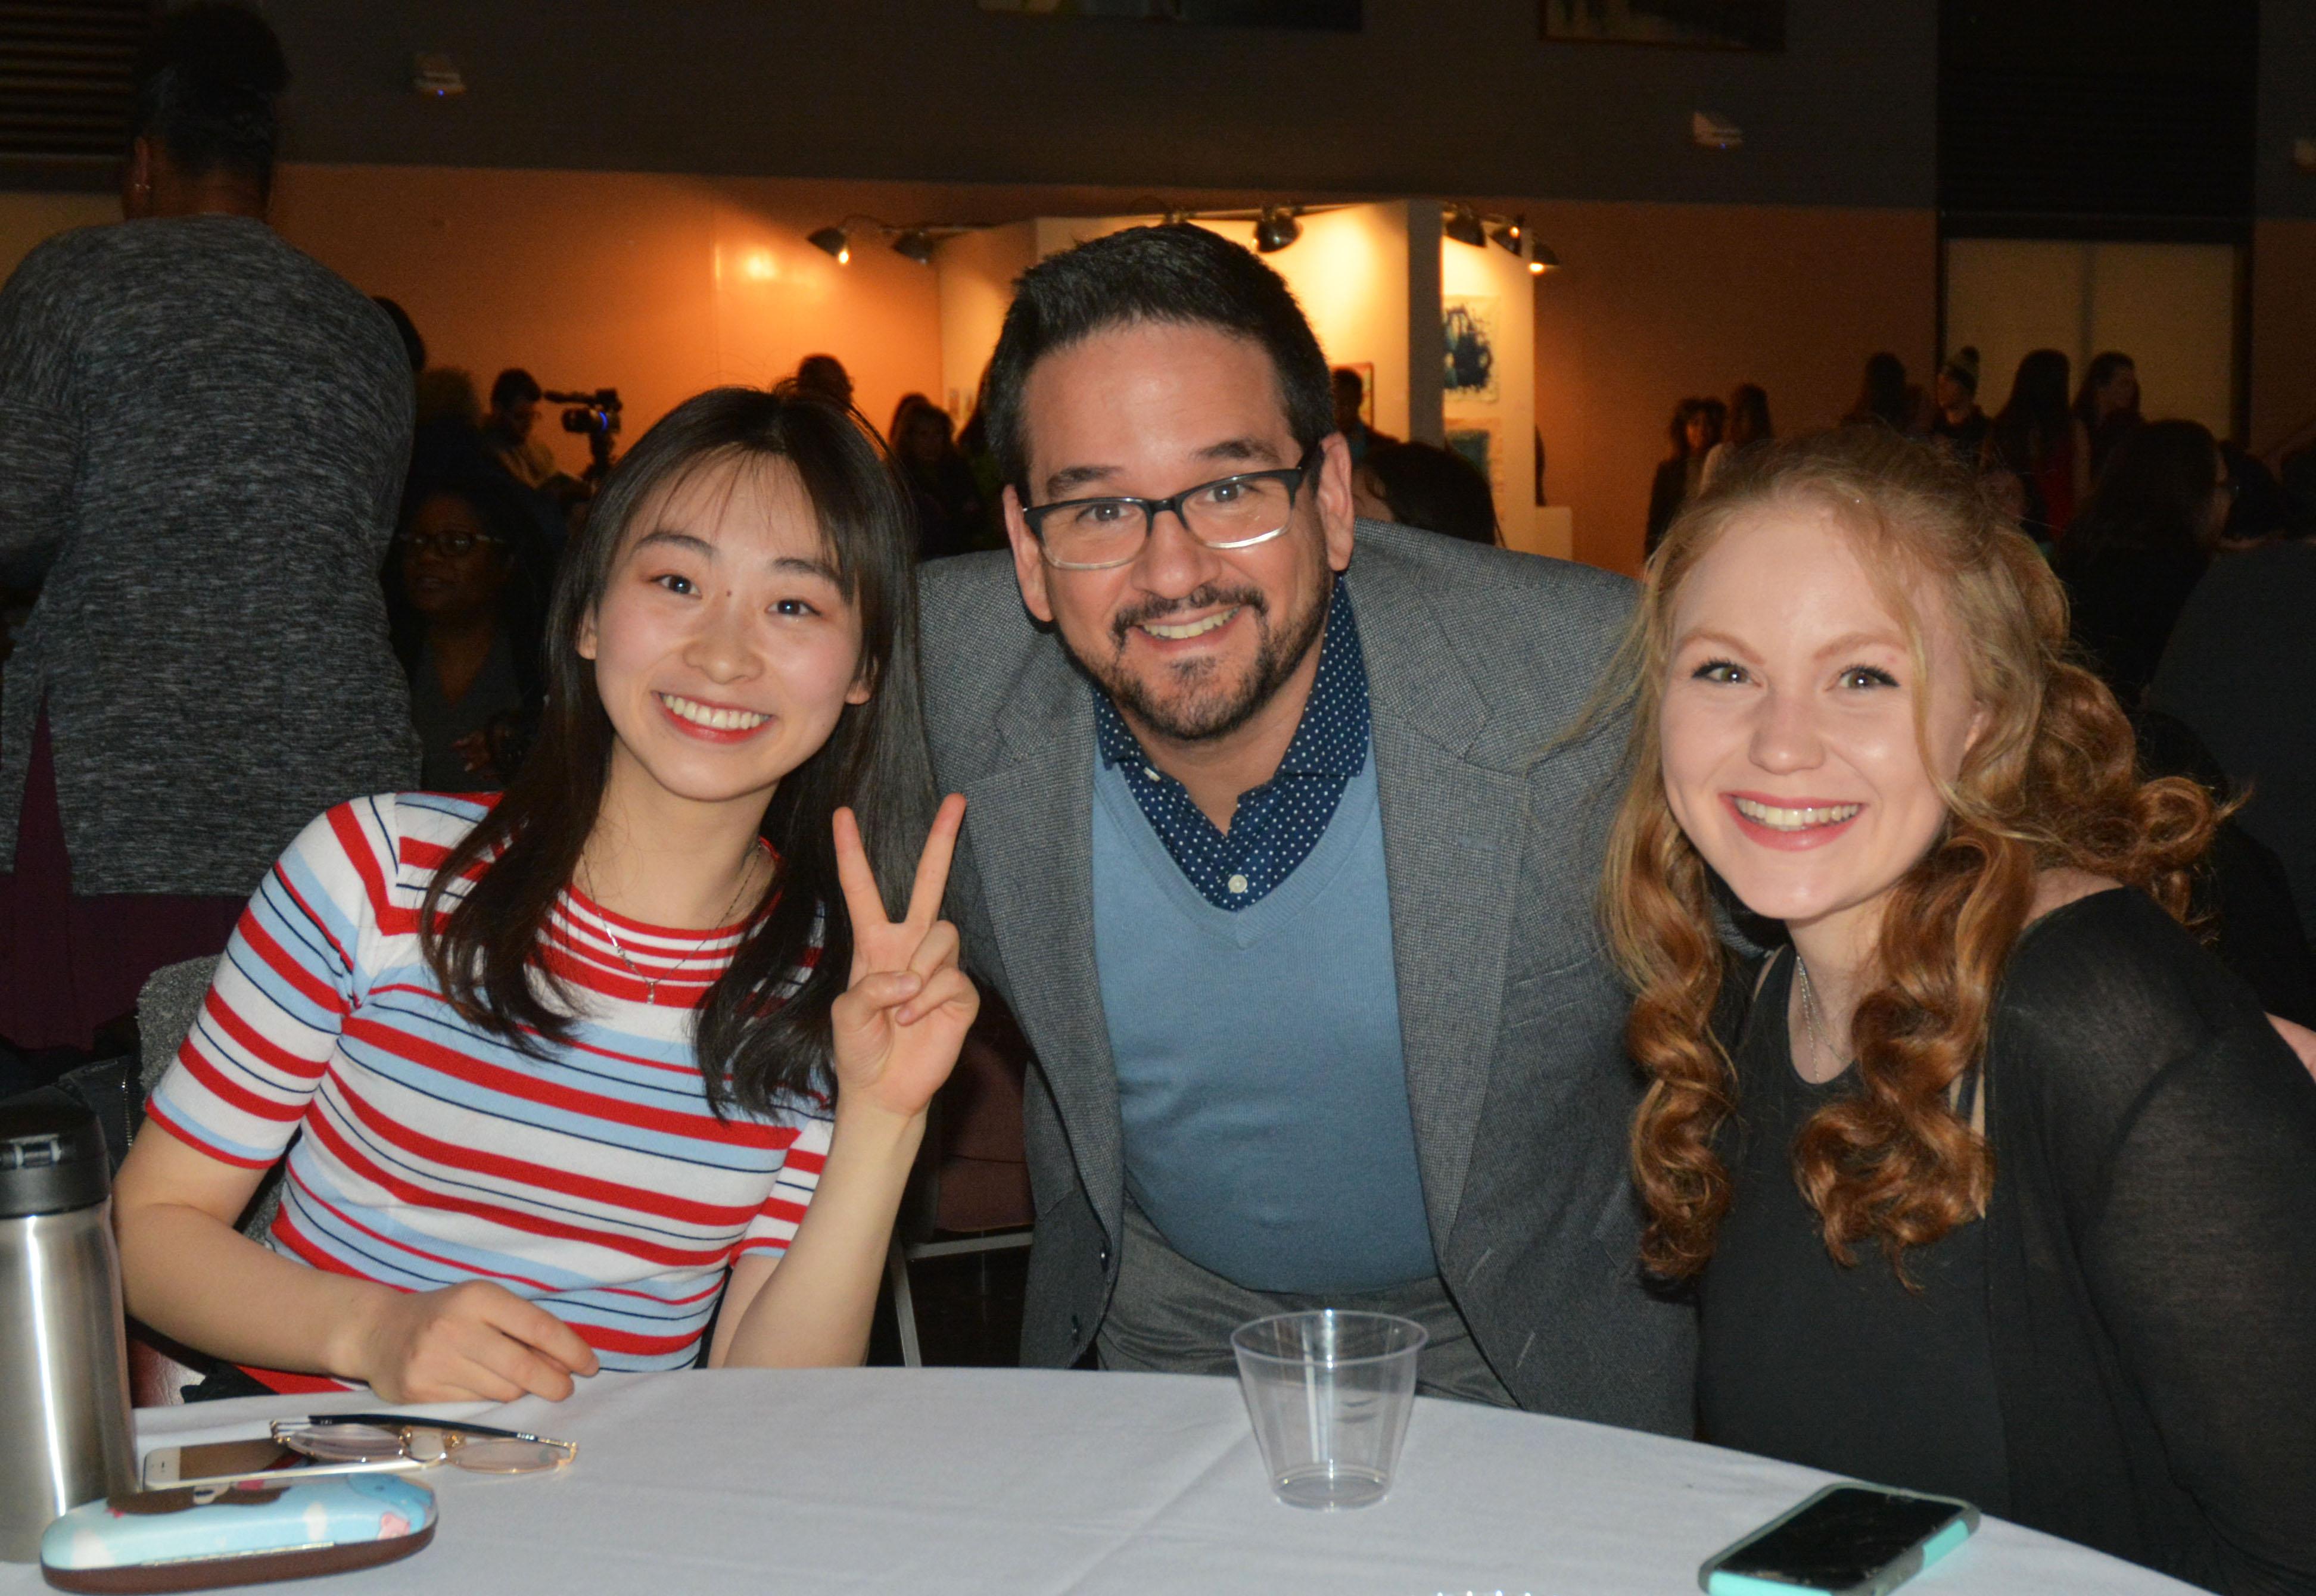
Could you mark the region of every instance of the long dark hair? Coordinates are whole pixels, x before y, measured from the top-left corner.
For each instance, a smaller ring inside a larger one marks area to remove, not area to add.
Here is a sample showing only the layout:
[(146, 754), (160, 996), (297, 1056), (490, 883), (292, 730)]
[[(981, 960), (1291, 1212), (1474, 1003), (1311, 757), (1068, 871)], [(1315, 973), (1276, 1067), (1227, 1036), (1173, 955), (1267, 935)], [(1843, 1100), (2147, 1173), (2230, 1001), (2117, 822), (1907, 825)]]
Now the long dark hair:
[(1992, 439), (2005, 465), (2017, 473), (2038, 470), (2053, 451), (2071, 437), (2073, 419), (2069, 403), (2068, 384), (2071, 363), (2064, 352), (2041, 348), (2021, 358), (2008, 401), (1995, 420)]
[(1722, 439), (1734, 448), (1773, 440), (1775, 434), (1766, 390), (1754, 383), (1740, 384), (1732, 393), (1727, 421)]
[(2190, 554), (2203, 553), (2202, 534), (2214, 494), (2222, 478), (2219, 446), (2209, 430), (2192, 421), (2169, 420), (2142, 424), (2119, 440), (2104, 474), (2068, 528), (2068, 552), (2086, 556), (2124, 550)]
[(1906, 367), (1896, 354), (1882, 350), (1870, 356), (1865, 364), (1858, 397), (1844, 421), (1850, 424), (1880, 424), (1902, 434), (1911, 430), (1913, 419), (1912, 397), (1908, 388)]
[[(867, 704), (845, 706), (827, 742), (779, 784), (760, 827), (778, 862), (761, 923), (699, 1004), (695, 1050), (716, 1112), (768, 1113), (779, 1101), (832, 1090), (829, 1006), (849, 980), (852, 937), (837, 875), (830, 818), (839, 805), (855, 809), (887, 906), (899, 911), (930, 802), (916, 661), (915, 601), (909, 505), (871, 431), (857, 415), (785, 383), (772, 391), (724, 387), (689, 399), (648, 430), (608, 477), (559, 577), (545, 639), (548, 698), (539, 740), (503, 799), (446, 857), (428, 887), (420, 918), (421, 951), (451, 1003), (471, 1022), (531, 1052), (571, 1034), (574, 996), (538, 959), (544, 931), (579, 863), (600, 811), (616, 736), (576, 638), (602, 598), (626, 536), (640, 510), (693, 472), (727, 461), (783, 460), (797, 473), (861, 628), (861, 672), (876, 687)], [(468, 872), (479, 872), (461, 900), (442, 913), (445, 892)]]
[[(2098, 412), (2098, 395), (2118, 371), (2136, 368), (2133, 357), (2119, 351), (2108, 350), (2097, 354), (2089, 363), (2072, 403), (2073, 412), (2088, 430), (2095, 431), (2103, 419)], [(2128, 412), (2135, 413), (2139, 407), (2135, 397)]]

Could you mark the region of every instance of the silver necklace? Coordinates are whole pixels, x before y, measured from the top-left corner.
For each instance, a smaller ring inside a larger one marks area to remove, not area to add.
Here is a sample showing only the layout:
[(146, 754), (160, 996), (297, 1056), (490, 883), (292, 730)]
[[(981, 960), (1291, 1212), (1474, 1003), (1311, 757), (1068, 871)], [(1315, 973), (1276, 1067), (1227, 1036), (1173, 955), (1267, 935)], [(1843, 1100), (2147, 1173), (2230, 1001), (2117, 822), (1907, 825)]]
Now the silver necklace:
[[(646, 1005), (654, 1004), (660, 979), (645, 977), (626, 950), (610, 924), (610, 911), (601, 903), (599, 893), (592, 888), (591, 871), (589, 874), (589, 897), (596, 900), (602, 931), (630, 976), (646, 987)], [(669, 971), (667, 979), (672, 979), (693, 960), (723, 927), (728, 926), (753, 872), (754, 854), (752, 850), (726, 909), (717, 917), (717, 921)]]
[(1813, 1065), (1822, 1057), (1832, 1057), (1832, 1051), (1822, 1041), (1817, 1019), (1813, 986), (1806, 963), (1796, 952), (1796, 963), (1799, 971), (1802, 1003), (1806, 1028), (1810, 1040)]

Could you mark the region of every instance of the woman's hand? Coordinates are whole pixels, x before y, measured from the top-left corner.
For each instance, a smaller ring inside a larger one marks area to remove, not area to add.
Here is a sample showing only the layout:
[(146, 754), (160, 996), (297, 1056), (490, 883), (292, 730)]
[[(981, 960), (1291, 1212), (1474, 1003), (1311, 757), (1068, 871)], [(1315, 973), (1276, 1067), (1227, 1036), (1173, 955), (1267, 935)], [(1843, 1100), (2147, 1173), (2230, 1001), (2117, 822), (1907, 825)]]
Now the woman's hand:
[(978, 993), (958, 966), (959, 937), (955, 927), (938, 917), (966, 805), (961, 794), (946, 798), (927, 836), (904, 920), (890, 922), (873, 876), (852, 811), (837, 809), (833, 821), (840, 878), (850, 916), (853, 947), (850, 988), (832, 1006), (832, 1022), (840, 1116), (847, 1098), (905, 1120), (921, 1114), (950, 1072), (978, 1008)]
[(527, 1394), (559, 1401), (573, 1394), (573, 1375), (593, 1375), (599, 1367), (594, 1352), (575, 1331), (548, 1311), (494, 1283), (474, 1281), (424, 1293), (392, 1292), (354, 1327), (351, 1347), (341, 1366), (393, 1404), (468, 1400), (511, 1401)]

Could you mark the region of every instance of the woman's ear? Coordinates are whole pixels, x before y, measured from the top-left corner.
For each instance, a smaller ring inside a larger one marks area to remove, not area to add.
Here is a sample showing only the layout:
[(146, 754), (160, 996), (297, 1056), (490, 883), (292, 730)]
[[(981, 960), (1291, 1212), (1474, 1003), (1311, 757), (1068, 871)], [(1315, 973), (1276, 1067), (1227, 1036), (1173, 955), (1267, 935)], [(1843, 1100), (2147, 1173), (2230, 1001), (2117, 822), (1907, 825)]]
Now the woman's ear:
[(867, 705), (875, 696), (877, 685), (877, 669), (874, 662), (864, 662), (863, 669), (845, 693), (844, 701), (849, 705)]
[(582, 658), (592, 661), (597, 658), (599, 650), (599, 636), (595, 609), (592, 607), (583, 616), (577, 628), (575, 642), (575, 652)]

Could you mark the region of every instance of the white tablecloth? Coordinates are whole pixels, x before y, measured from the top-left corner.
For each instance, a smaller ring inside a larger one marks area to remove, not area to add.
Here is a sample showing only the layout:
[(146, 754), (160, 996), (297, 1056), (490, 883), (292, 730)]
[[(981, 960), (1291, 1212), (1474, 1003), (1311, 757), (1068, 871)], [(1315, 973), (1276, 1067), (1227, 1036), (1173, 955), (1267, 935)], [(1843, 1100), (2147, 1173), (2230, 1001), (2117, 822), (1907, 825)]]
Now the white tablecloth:
[[(557, 1476), (499, 1478), (432, 1469), (441, 1522), (434, 1545), (406, 1563), (288, 1589), (440, 1596), (543, 1591), (558, 1596), (865, 1592), (917, 1593), (1370, 1592), (1658, 1593), (1694, 1592), (1700, 1561), (1825, 1482), (1816, 1472), (1688, 1442), (1433, 1399), (1419, 1399), (1393, 1494), (1377, 1507), (1326, 1515), (1283, 1506), (1271, 1498), (1236, 1385), (1225, 1379), (1049, 1371), (855, 1370), (598, 1378), (568, 1402), (432, 1409), (580, 1441), (578, 1461)], [(1932, 1592), (2125, 1596), (2190, 1588), (2072, 1545), (1991, 1519), (1967, 1546), (1909, 1587)], [(139, 1413), (142, 1445), (262, 1433), (263, 1418), (365, 1405), (360, 1398), (250, 1400)], [(0, 1596), (42, 1589), (36, 1569), (0, 1564)]]

